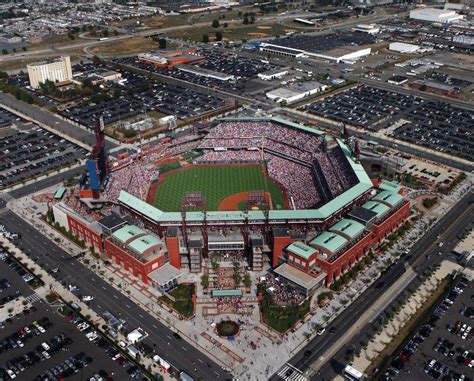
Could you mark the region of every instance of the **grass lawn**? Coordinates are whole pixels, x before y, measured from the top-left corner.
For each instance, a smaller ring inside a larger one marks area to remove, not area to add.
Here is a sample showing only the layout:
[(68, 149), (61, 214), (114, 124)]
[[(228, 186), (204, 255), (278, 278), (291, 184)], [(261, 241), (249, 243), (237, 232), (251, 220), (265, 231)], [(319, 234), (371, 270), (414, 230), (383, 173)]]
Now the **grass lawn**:
[[(239, 40), (260, 37), (268, 37), (278, 35), (283, 35), (289, 28), (288, 27), (277, 23), (269, 24), (258, 24), (246, 25), (238, 23), (236, 24), (231, 24), (226, 28), (221, 27), (219, 28), (212, 28), (211, 24), (208, 26), (198, 26), (184, 30), (166, 33), (168, 36), (185, 40), (200, 42), (202, 41), (203, 34), (208, 34), (211, 41), (214, 40), (216, 31), (221, 31), (223, 34), (223, 39), (232, 40)], [(225, 20), (220, 20), (221, 24), (224, 24)]]
[(273, 298), (264, 288), (259, 288), (259, 290), (262, 294), (263, 298), (261, 302), (262, 316), (265, 323), (276, 330), (282, 333), (295, 326), (297, 322), (305, 316), (310, 310), (309, 300), (304, 301), (301, 305), (295, 306), (281, 306), (274, 303)]
[[(127, 55), (137, 53), (145, 52), (154, 49), (159, 49), (159, 44), (150, 38), (140, 37), (133, 37), (125, 40), (113, 41), (113, 40), (109, 43), (104, 43), (94, 47), (90, 49), (91, 53), (106, 56), (114, 56)], [(167, 49), (173, 49), (173, 47), (170, 43)]]
[(194, 304), (192, 298), (195, 288), (194, 284), (181, 284), (177, 287), (168, 293), (175, 298), (174, 302), (166, 296), (162, 296), (161, 299), (163, 302), (174, 309), (182, 315), (186, 317), (191, 317), (194, 313)]
[(164, 211), (180, 211), (182, 201), (187, 192), (201, 192), (206, 199), (208, 210), (218, 210), (219, 203), (226, 197), (239, 192), (263, 190), (269, 192), (272, 197), (273, 207), (276, 209), (285, 207), (281, 190), (275, 182), (265, 176), (260, 165), (240, 166), (230, 166), (193, 166), (187, 169), (168, 175), (165, 179), (163, 183), (159, 185), (154, 205)]

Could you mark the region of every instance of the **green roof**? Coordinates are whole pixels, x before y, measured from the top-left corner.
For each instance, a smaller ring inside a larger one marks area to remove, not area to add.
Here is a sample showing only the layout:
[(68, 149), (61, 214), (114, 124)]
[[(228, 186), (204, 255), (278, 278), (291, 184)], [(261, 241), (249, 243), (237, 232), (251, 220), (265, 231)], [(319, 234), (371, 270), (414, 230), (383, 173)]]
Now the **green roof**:
[(115, 231), (112, 235), (114, 238), (124, 243), (138, 235), (146, 233), (143, 230), (136, 226), (132, 225), (126, 225), (121, 228)]
[(141, 254), (142, 254), (147, 250), (151, 248), (156, 245), (160, 245), (161, 241), (158, 237), (153, 234), (148, 234), (144, 236), (142, 236), (132, 241), (129, 245), (130, 248)]
[(163, 214), (163, 211), (132, 195), (122, 190), (119, 195), (118, 201), (128, 205), (133, 205), (133, 209), (142, 214), (155, 221), (158, 221), (160, 216)]
[(354, 220), (350, 219), (344, 218), (331, 227), (330, 230), (333, 231), (339, 232), (351, 238), (352, 239), (354, 238), (364, 231), (364, 225)]
[(312, 254), (313, 254), (317, 251), (312, 247), (307, 245), (301, 242), (295, 242), (291, 244), (287, 247), (288, 251), (306, 260), (308, 260)]
[(57, 189), (57, 190), (54, 194), (54, 199), (61, 199), (64, 195), (66, 191), (66, 189), (65, 187), (61, 187)]
[(345, 238), (335, 233), (325, 231), (311, 241), (310, 244), (319, 246), (325, 249), (331, 253), (335, 253), (348, 242)]
[(392, 192), (397, 193), (401, 190), (401, 186), (400, 185), (396, 183), (383, 180), (379, 185), (379, 189), (383, 190), (387, 190)]
[(242, 295), (242, 291), (237, 289), (233, 290), (225, 290), (213, 289), (212, 292), (212, 296), (215, 297), (223, 297), (236, 296), (240, 296)]
[(372, 198), (373, 201), (385, 202), (386, 203), (393, 207), (403, 200), (403, 196), (397, 193), (396, 193), (389, 191), (382, 191)]
[(376, 213), (377, 213), (377, 217), (379, 217), (391, 209), (387, 206), (379, 202), (375, 201), (369, 201), (362, 205), (362, 208), (364, 208), (372, 211)]

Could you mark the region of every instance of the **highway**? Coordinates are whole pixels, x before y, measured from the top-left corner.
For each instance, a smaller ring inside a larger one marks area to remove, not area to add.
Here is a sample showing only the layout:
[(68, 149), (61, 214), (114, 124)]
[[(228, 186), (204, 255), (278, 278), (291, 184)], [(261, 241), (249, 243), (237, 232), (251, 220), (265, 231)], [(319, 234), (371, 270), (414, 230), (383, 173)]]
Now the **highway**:
[(34, 228), (11, 211), (5, 211), (0, 216), (0, 221), (10, 231), (21, 233), (21, 239), (15, 243), (32, 258), (38, 257), (36, 262), (46, 269), (60, 267), (58, 280), (65, 285), (72, 284), (79, 286), (83, 295), (93, 295), (95, 299), (91, 306), (98, 314), (109, 311), (127, 321), (129, 328), (141, 327), (150, 335), (150, 339), (155, 345), (156, 353), (168, 361), (179, 370), (184, 370), (197, 379), (204, 380), (232, 380), (232, 375), (224, 370), (216, 363), (186, 341), (174, 338), (172, 330), (160, 322), (153, 316), (148, 313), (87, 268)]
[[(401, 260), (394, 265), (392, 269), (384, 274), (331, 323), (327, 326), (324, 334), (313, 339), (292, 358), (289, 363), (303, 372), (309, 369), (312, 363), (319, 359), (345, 333), (374, 302), (385, 293), (388, 289), (406, 270), (406, 263)], [(449, 253), (457, 242), (456, 236), (459, 232), (461, 227), (473, 222), (474, 193), (470, 192), (465, 195), (436, 225), (413, 246), (406, 258), (410, 258), (409, 262), (417, 273), (421, 273), (429, 267), (437, 264), (445, 258), (435, 254), (438, 248), (436, 243), (444, 241), (443, 252)], [(335, 360), (328, 358), (326, 362), (312, 380), (330, 380), (337, 374), (337, 360), (334, 367)], [(370, 323), (356, 335), (359, 337), (370, 330)], [(338, 354), (337, 358), (344, 358), (345, 347)], [(277, 374), (271, 376), (271, 380), (281, 380)], [(303, 354), (307, 351), (311, 351), (311, 355), (305, 359)], [(328, 332), (331, 328), (337, 329), (333, 335)], [(357, 346), (358, 342), (354, 342), (354, 346)]]

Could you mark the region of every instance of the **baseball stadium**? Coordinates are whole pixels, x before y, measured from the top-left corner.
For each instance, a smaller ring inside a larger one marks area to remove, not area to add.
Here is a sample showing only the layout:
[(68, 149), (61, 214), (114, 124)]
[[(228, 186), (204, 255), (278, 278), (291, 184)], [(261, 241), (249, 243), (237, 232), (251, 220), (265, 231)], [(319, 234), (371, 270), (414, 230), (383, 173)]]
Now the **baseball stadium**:
[[(99, 194), (87, 199), (85, 188), (81, 189), (81, 200), (86, 205), (103, 208), (94, 219), (102, 228), (100, 237), (85, 234), (88, 223), (77, 219), (77, 203), (73, 213), (68, 212), (68, 228), (95, 247), (97, 252), (103, 253), (144, 281), (162, 289), (169, 289), (173, 282), (163, 278), (163, 267), (171, 267), (180, 272), (201, 273), (212, 262), (243, 262), (247, 268), (259, 272), (272, 268), (276, 275), (307, 296), (323, 283), (330, 284), (377, 246), (384, 237), (402, 224), (409, 212), (409, 205), (397, 184), (383, 182), (375, 187), (359, 161), (357, 140), (348, 137), (345, 129), (341, 137), (332, 137), (322, 131), (276, 117), (239, 117), (217, 119), (198, 131), (189, 132), (152, 146), (142, 147), (139, 152), (117, 155), (112, 162)], [(104, 207), (115, 211), (116, 217), (104, 216)], [(125, 256), (133, 258), (137, 265), (132, 266), (125, 260)]]

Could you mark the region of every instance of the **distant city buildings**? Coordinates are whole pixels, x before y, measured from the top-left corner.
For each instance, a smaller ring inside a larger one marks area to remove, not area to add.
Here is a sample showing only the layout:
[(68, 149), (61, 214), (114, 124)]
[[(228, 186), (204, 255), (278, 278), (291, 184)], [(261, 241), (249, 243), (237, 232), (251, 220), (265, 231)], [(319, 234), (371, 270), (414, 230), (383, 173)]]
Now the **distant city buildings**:
[(27, 69), (29, 78), (30, 86), (35, 89), (39, 88), (41, 84), (49, 80), (53, 82), (64, 82), (71, 81), (73, 77), (70, 58), (69, 56), (64, 56), (50, 61), (28, 64)]

